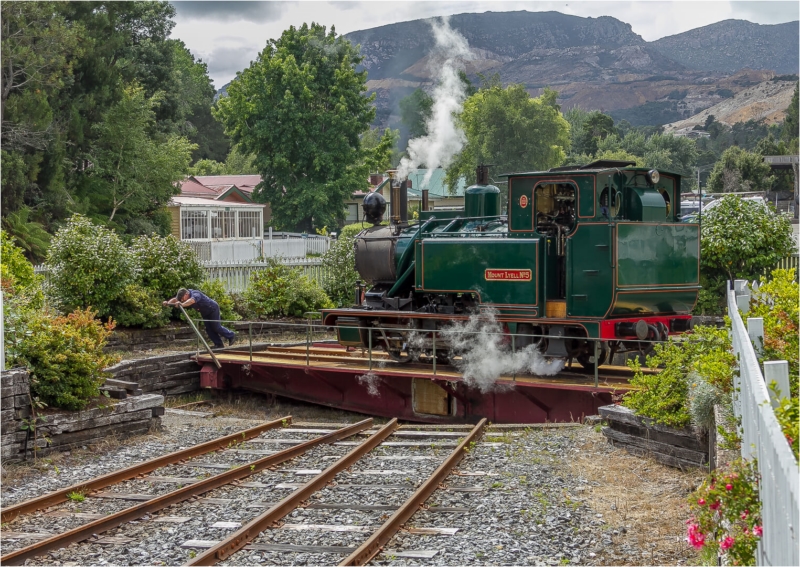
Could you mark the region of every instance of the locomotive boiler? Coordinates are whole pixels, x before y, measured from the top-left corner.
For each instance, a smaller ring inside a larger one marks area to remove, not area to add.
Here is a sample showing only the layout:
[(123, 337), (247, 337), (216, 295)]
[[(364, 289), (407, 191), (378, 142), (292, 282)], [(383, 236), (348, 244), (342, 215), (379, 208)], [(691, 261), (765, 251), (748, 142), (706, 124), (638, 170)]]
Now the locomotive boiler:
[(534, 343), (546, 357), (577, 360), (584, 368), (592, 369), (619, 352), (648, 350), (653, 343), (688, 330), (699, 290), (699, 225), (680, 222), (681, 175), (636, 167), (632, 162), (604, 160), (581, 166), (507, 175), (507, 206), (501, 207), (501, 190), (489, 182), (487, 166), (479, 166), (476, 184), (466, 189), (463, 211), (421, 211), (417, 222), (406, 221), (405, 184), (393, 185), (391, 204), (397, 207), (388, 226), (381, 225), (387, 202), (377, 193), (368, 194), (363, 203), (365, 218), (376, 225), (361, 232), (355, 239), (356, 268), (366, 285), (358, 287), (353, 307), (323, 310), (323, 324), (335, 327), (340, 344), (383, 349), (396, 361), (448, 360), (447, 334), (440, 331), (454, 322), (487, 311), (500, 323), (512, 348), (526, 348)]

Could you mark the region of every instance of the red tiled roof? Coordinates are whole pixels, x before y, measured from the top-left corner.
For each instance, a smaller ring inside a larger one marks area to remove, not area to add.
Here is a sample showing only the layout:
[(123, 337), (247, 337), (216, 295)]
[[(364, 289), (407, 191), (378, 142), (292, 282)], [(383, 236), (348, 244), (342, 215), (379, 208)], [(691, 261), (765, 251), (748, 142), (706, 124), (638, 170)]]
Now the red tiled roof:
[(230, 186), (234, 185), (244, 193), (250, 195), (254, 189), (262, 180), (261, 175), (227, 175), (225, 176), (193, 176), (196, 181), (208, 187)]

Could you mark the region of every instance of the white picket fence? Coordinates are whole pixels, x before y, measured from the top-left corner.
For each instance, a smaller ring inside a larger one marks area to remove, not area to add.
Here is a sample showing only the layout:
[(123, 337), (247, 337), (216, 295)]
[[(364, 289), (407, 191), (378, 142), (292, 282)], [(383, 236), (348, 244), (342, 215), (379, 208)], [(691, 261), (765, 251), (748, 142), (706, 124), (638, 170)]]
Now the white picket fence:
[(197, 255), (200, 262), (244, 262), (253, 261), (259, 258), (305, 258), (310, 254), (316, 256), (323, 255), (329, 248), (331, 240), (327, 237), (310, 237), (266, 238), (225, 240), (195, 241), (185, 241)]
[[(251, 274), (264, 269), (270, 264), (263, 262), (236, 263), (232, 262), (211, 262), (203, 264), (207, 279), (221, 281), (227, 292), (240, 293), (247, 288)], [(305, 275), (321, 284), (324, 271), (321, 258), (280, 258), (279, 263), (301, 269)]]
[[(759, 493), (762, 505), (763, 537), (759, 544), (756, 561), (758, 565), (800, 565), (800, 555), (797, 548), (800, 543), (800, 471), (796, 460), (784, 436), (774, 413), (769, 391), (764, 375), (776, 365), (783, 370), (782, 364), (766, 362), (763, 375), (751, 338), (759, 335), (759, 319), (747, 319), (750, 329), (746, 329), (739, 312), (740, 308), (745, 314), (749, 309), (750, 291), (745, 280), (736, 280), (733, 289), (729, 289), (727, 299), (733, 346), (739, 360), (739, 376), (734, 377), (734, 411), (741, 420), (743, 434), (741, 448), (742, 457), (748, 459), (757, 458), (759, 473), (761, 477)], [(788, 390), (788, 371), (783, 371), (778, 379), (781, 390)], [(761, 333), (763, 337), (763, 321), (761, 321)], [(782, 391), (782, 395), (790, 395), (787, 391)], [(760, 348), (758, 338), (755, 347)]]

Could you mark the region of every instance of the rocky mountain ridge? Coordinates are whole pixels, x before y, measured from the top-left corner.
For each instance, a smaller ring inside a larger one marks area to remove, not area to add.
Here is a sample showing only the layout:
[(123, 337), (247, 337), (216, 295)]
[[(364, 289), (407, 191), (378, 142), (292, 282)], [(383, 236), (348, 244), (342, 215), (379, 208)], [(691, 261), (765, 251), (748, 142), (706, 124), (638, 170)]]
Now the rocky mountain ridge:
[[(469, 43), (473, 58), (463, 61), (463, 67), (472, 80), (479, 81), (478, 73), (488, 76), (498, 73), (503, 84), (522, 83), (535, 96), (546, 86), (559, 90), (559, 99), (564, 109), (576, 106), (589, 110), (601, 110), (640, 124), (663, 124), (689, 117), (745, 89), (784, 73), (798, 73), (798, 22), (773, 25), (760, 25), (744, 21), (728, 20), (648, 43), (633, 32), (630, 25), (611, 17), (585, 18), (553, 12), (519, 12), (454, 15), (450, 19), (450, 26), (464, 35)], [(428, 20), (415, 20), (350, 33), (345, 37), (361, 46), (364, 67), (368, 72), (368, 90), (376, 93), (377, 125), (398, 127), (398, 101), (418, 87), (431, 88), (436, 76), (436, 66), (431, 64), (434, 42)]]

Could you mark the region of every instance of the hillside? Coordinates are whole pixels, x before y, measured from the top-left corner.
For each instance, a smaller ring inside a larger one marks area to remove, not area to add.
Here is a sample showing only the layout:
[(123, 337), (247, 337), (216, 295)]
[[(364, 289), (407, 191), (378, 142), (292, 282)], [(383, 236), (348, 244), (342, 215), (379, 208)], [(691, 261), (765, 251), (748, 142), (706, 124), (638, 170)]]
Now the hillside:
[[(630, 25), (611, 17), (585, 18), (553, 12), (518, 12), (454, 15), (449, 24), (468, 39), (473, 59), (464, 62), (464, 69), (473, 81), (479, 81), (478, 74), (491, 75), (497, 72), (504, 84), (521, 83), (535, 96), (547, 85), (559, 91), (559, 101), (565, 109), (575, 106), (590, 110), (603, 110), (635, 124), (663, 124), (687, 118), (777, 74), (797, 72), (798, 63), (798, 38), (797, 23), (763, 26), (741, 21), (729, 20), (649, 43), (633, 32)], [(418, 87), (430, 88), (433, 83), (432, 70), (428, 64), (433, 41), (428, 20), (414, 20), (351, 33), (345, 37), (362, 46), (363, 68), (368, 71), (368, 91), (376, 93), (377, 125), (398, 125), (398, 101)], [(703, 58), (692, 51), (708, 51)]]
[(686, 132), (698, 125), (703, 125), (709, 115), (713, 115), (717, 121), (730, 125), (740, 122), (745, 122), (749, 120), (764, 121), (768, 124), (780, 122), (785, 118), (785, 112), (790, 103), (795, 87), (796, 81), (771, 80), (763, 82), (739, 92), (733, 98), (727, 99), (686, 119), (665, 125), (665, 132)]
[(762, 25), (742, 20), (727, 20), (657, 40), (648, 45), (664, 55), (690, 69), (706, 71), (733, 73), (745, 67), (755, 69), (769, 69), (781, 74), (794, 74), (798, 72), (798, 21), (773, 25)]

